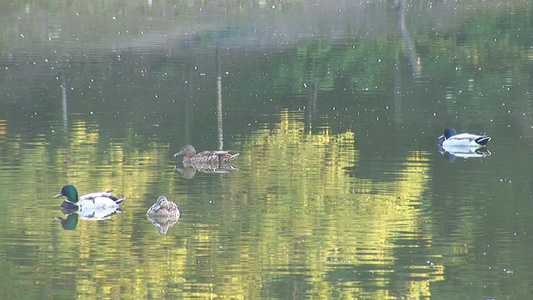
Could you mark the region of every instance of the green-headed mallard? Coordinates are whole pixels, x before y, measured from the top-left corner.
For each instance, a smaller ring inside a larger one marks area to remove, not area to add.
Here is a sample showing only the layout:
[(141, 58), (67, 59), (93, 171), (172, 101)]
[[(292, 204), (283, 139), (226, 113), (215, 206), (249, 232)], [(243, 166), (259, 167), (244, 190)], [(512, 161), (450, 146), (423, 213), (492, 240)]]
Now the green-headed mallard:
[(232, 151), (212, 150), (214, 151), (204, 151), (197, 154), (195, 149), (191, 144), (187, 144), (178, 152), (173, 155), (176, 157), (180, 155), (184, 155), (183, 163), (192, 165), (197, 164), (222, 164), (234, 160), (239, 154)]
[(61, 205), (62, 210), (70, 210), (85, 211), (104, 208), (114, 208), (118, 209), (121, 202), (125, 200), (125, 198), (118, 199), (112, 196), (112, 191), (100, 192), (96, 192), (83, 195), (79, 198), (77, 189), (72, 185), (65, 185), (59, 194), (52, 198), (57, 198), (63, 196), (67, 198)]
[(466, 133), (457, 134), (454, 128), (448, 128), (444, 131), (444, 135), (439, 137), (441, 146), (444, 150), (448, 150), (445, 148), (466, 147), (482, 147), (486, 146), (491, 139), (490, 137), (483, 135), (478, 135)]
[(168, 200), (166, 196), (161, 196), (157, 198), (157, 202), (150, 207), (147, 212), (147, 216), (152, 217), (168, 217), (179, 218), (181, 214), (178, 206), (175, 202)]

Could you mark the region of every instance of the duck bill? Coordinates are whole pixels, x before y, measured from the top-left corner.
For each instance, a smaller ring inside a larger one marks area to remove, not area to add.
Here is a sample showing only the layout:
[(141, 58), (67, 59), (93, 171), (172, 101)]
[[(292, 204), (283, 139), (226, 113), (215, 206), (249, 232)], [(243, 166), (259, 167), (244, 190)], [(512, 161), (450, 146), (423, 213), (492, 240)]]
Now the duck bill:
[(438, 137), (438, 139), (442, 139), (446, 136), (442, 135)]
[(176, 153), (175, 152), (174, 157), (176, 157), (182, 154), (182, 151), (180, 151)]
[(63, 196), (61, 193), (56, 195), (52, 198), (58, 198)]

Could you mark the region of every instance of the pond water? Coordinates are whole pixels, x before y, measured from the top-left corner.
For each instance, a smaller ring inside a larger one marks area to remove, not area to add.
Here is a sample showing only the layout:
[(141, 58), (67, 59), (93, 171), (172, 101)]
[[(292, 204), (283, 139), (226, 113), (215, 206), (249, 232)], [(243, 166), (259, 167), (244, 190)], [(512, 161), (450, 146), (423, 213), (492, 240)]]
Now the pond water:
[[(523, 1), (391, 2), (254, 1), (240, 2), (178, 1), (82, 2), (26, 1), (0, 4), (0, 190), (4, 194), (0, 214), (0, 284), (4, 299), (444, 299), (533, 299), (532, 171), (533, 119), (533, 33), (531, 4)], [(60, 210), (61, 200), (52, 198), (67, 184), (74, 184), (81, 194), (109, 190), (126, 199), (121, 205), (122, 210), (99, 221), (81, 213), (66, 215)], [(486, 150), (467, 158), (440, 151), (437, 138), (446, 127), (493, 137)], [(188, 168), (176, 154), (184, 144), (193, 144), (199, 151), (229, 149), (240, 153), (229, 169)], [(180, 205), (180, 219), (158, 224), (147, 218), (146, 211), (163, 194)]]

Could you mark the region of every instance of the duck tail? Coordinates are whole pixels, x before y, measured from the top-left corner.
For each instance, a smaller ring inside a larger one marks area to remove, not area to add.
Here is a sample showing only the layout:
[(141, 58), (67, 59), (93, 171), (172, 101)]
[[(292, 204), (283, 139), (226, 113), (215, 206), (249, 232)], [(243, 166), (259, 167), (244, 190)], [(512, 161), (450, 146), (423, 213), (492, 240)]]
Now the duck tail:
[(482, 137), (480, 137), (475, 140), (475, 141), (477, 144), (485, 146), (491, 139), (490, 137), (484, 136)]
[(123, 198), (116, 199), (118, 198), (111, 196), (108, 198), (111, 198), (116, 204), (120, 204), (121, 203), (126, 199), (125, 197)]
[(240, 153), (235, 153), (231, 154), (231, 155), (228, 160), (234, 160), (238, 155), (239, 157)]

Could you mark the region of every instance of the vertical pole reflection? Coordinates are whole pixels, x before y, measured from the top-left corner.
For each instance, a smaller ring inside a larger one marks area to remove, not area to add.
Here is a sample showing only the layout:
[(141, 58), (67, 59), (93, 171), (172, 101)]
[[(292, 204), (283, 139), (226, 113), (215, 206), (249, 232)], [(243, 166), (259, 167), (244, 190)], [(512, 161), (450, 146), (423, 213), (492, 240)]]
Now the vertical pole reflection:
[(307, 112), (306, 114), (308, 130), (311, 130), (313, 126), (314, 117), (316, 112), (316, 106), (318, 89), (318, 85), (313, 81), (308, 88), (308, 95)]
[(61, 86), (62, 94), (62, 98), (63, 118), (63, 123), (65, 132), (68, 132), (68, 103), (66, 83), (65, 79), (63, 79), (63, 82)]
[(185, 75), (185, 81), (184, 79), (185, 85), (185, 116), (184, 120), (185, 126), (185, 137), (186, 143), (191, 143), (191, 124), (193, 115), (192, 102), (191, 98), (192, 96), (192, 92), (190, 91), (191, 87), (191, 85), (189, 81), (191, 77), (190, 76), (190, 72), (189, 65), (185, 65), (186, 74)]
[(215, 58), (217, 77), (216, 76), (217, 88), (217, 114), (218, 140), (218, 144), (219, 150), (223, 150), (223, 136), (222, 103), (222, 83), (220, 65), (219, 53), (218, 49), (218, 45), (216, 45), (215, 49), (216, 53)]
[(397, 56), (394, 74), (395, 74), (394, 81), (394, 93), (393, 97), (394, 101), (394, 117), (396, 123), (402, 123), (402, 93), (401, 78), (400, 59), (398, 54)]
[[(397, 30), (404, 43), (407, 58), (409, 62), (413, 76), (418, 77), (421, 73), (418, 54), (417, 54), (414, 42), (409, 33), (406, 27), (406, 19), (407, 5), (405, 0), (396, 0), (395, 4), (397, 20)], [(398, 54), (396, 58), (394, 85), (394, 93), (395, 123), (402, 123), (402, 83), (401, 79), (402, 75), (401, 72), (402, 70), (400, 60), (400, 55)]]
[(313, 127), (313, 123), (316, 111), (316, 106), (318, 89), (318, 85), (315, 79), (313, 68), (316, 65), (312, 57), (308, 52), (306, 59), (306, 76), (309, 80), (308, 93), (308, 100), (306, 112), (306, 117), (307, 121), (306, 123), (307, 129), (305, 130), (311, 131)]
[(397, 0), (396, 6), (397, 16), (397, 25), (398, 31), (404, 43), (408, 60), (411, 67), (412, 74), (416, 77), (420, 76), (421, 72), (420, 62), (420, 58), (418, 56), (414, 42), (409, 33), (406, 27), (406, 19), (407, 5), (404, 0)]
[[(67, 84), (65, 79), (63, 76), (63, 80), (61, 85), (62, 99), (63, 124), (63, 129), (65, 133), (66, 137), (66, 139), (70, 145), (70, 133), (68, 123), (68, 105)], [(69, 146), (68, 149), (66, 163), (68, 165), (72, 164), (71, 163), (71, 157), (72, 147)], [(69, 173), (70, 172), (67, 172), (67, 177)], [(69, 170), (69, 168), (66, 169)]]

